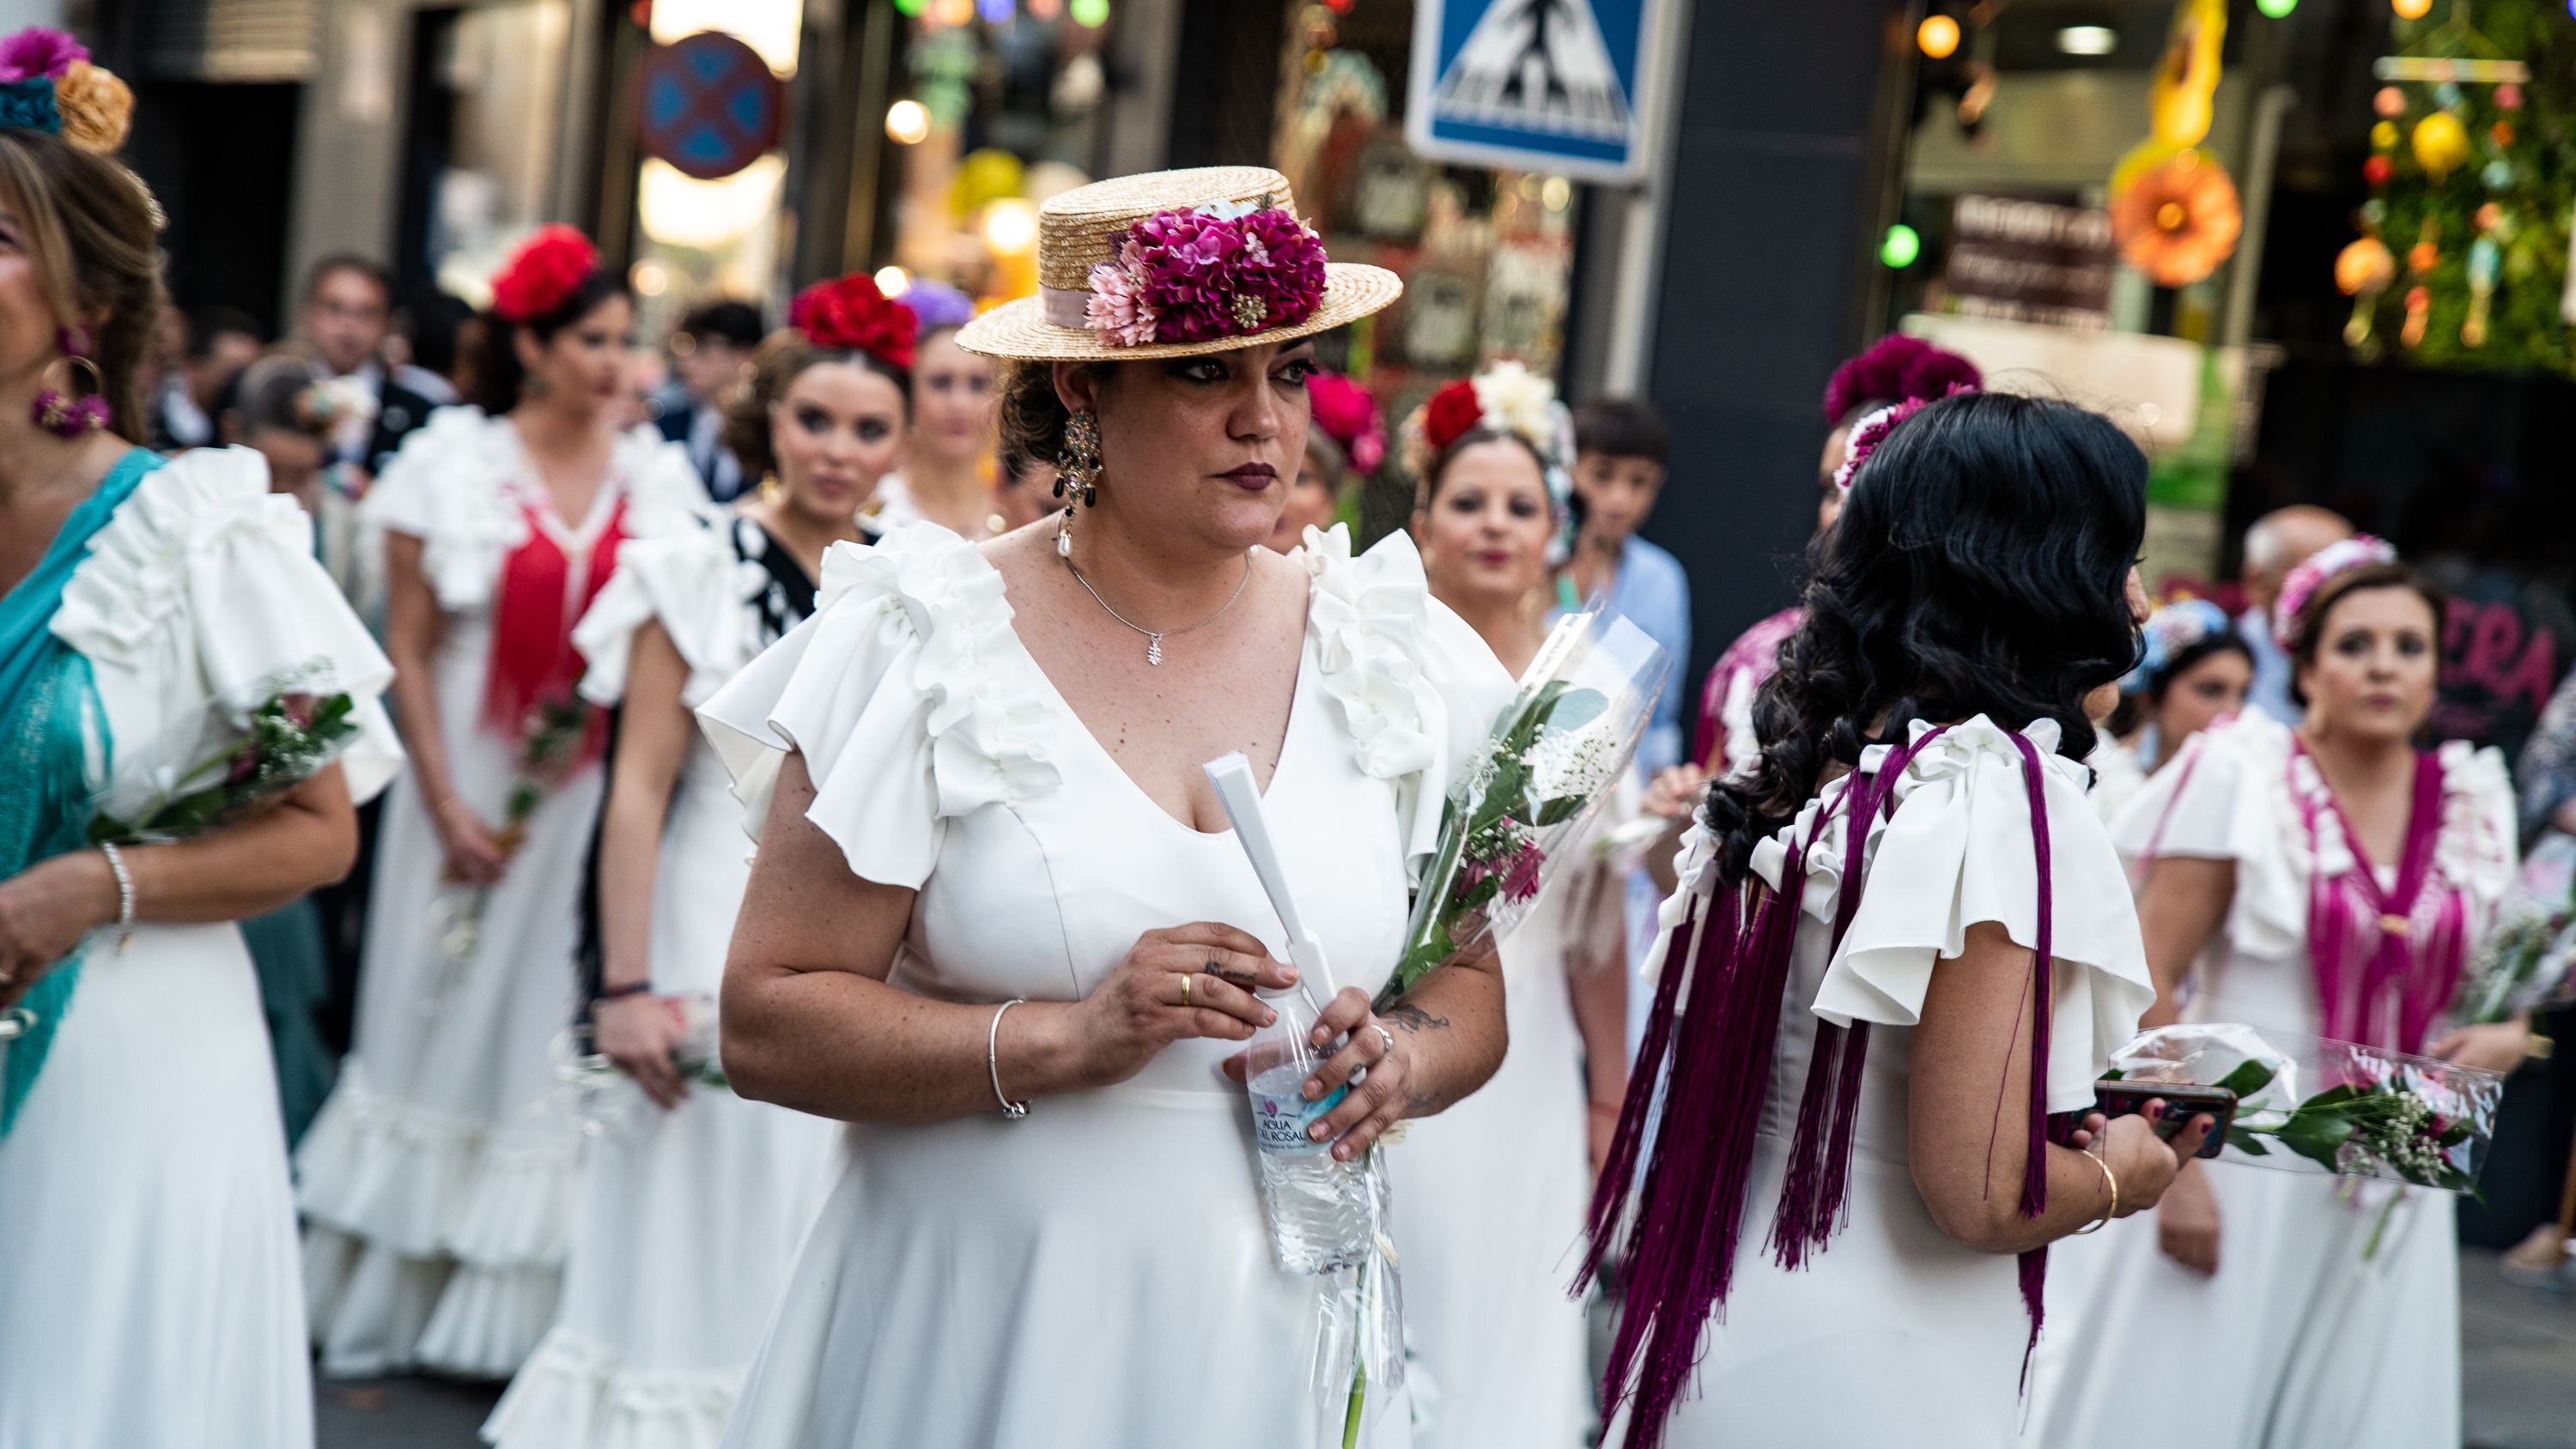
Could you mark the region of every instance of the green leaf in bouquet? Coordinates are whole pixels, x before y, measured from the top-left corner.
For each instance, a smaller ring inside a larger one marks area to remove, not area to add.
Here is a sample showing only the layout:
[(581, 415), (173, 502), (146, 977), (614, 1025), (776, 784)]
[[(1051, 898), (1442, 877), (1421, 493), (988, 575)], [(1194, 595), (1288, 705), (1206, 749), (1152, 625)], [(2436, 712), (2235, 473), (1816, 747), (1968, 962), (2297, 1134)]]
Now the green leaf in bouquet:
[(2332, 1111), (2311, 1111), (2304, 1107), (2272, 1133), (2286, 1148), (2332, 1170), (2340, 1171), (2340, 1150), (2353, 1137), (2353, 1123), (2347, 1115)]
[(2313, 1109), (2322, 1109), (2341, 1105), (2356, 1100), (2366, 1094), (2348, 1082), (2316, 1094), (2301, 1104), (2298, 1111), (2303, 1113)]
[(2098, 1080), (2113, 1082), (2123, 1080), (2125, 1075), (2123, 1070), (2115, 1067), (2104, 1072)]
[(2248, 1060), (2243, 1062), (2214, 1086), (2234, 1092), (2240, 1101), (2269, 1085), (2276, 1075), (2276, 1069), (2269, 1064), (2256, 1060)]
[(2269, 1156), (2269, 1149), (2262, 1144), (2259, 1136), (2247, 1128), (2231, 1124), (2226, 1133), (2227, 1144), (2248, 1155), (2257, 1156)]
[(1507, 816), (1519, 818), (1527, 788), (1527, 768), (1517, 754), (1497, 759), (1493, 776), (1469, 823), (1468, 831), (1472, 835), (1491, 828)]
[(1570, 732), (1581, 728), (1603, 714), (1609, 705), (1608, 697), (1599, 691), (1587, 688), (1567, 689), (1547, 713), (1545, 724), (1550, 732)]
[(1504, 878), (1500, 873), (1486, 874), (1473, 884), (1464, 888), (1457, 894), (1456, 903), (1460, 910), (1470, 910), (1488, 903), (1501, 893)]
[(1572, 819), (1582, 811), (1589, 802), (1582, 796), (1560, 796), (1544, 801), (1537, 813), (1536, 824), (1541, 827), (1553, 826)]
[(88, 842), (93, 845), (111, 841), (122, 841), (131, 837), (134, 833), (133, 827), (118, 818), (102, 812), (92, 818), (87, 831)]
[(2470, 1125), (2464, 1120), (2454, 1120), (2448, 1128), (2436, 1137), (2437, 1145), (2445, 1149), (2457, 1146), (2466, 1141), (2473, 1135)]
[(1541, 686), (1525, 708), (1520, 711), (1504, 737), (1504, 748), (1510, 755), (1524, 754), (1537, 739), (1541, 729), (1556, 710), (1559, 700), (1567, 691), (1568, 685), (1562, 680), (1550, 680)]

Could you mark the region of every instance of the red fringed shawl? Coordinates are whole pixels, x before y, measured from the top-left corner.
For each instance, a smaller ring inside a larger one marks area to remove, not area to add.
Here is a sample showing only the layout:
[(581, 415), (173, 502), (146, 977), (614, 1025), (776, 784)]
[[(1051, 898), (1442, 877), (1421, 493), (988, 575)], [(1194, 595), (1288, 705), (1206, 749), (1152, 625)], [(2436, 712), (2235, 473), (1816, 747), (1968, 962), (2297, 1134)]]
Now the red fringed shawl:
[[(585, 662), (570, 640), (573, 628), (614, 571), (618, 549), (625, 536), (627, 500), (617, 497), (596, 536), (586, 540), (565, 529), (543, 501), (520, 500), (527, 525), (526, 540), (506, 556), (495, 592), (490, 659), (482, 709), (484, 723), (518, 750), (542, 727), (541, 713), (549, 706), (574, 707)], [(592, 711), (571, 769), (598, 757), (604, 745), (604, 717)]]

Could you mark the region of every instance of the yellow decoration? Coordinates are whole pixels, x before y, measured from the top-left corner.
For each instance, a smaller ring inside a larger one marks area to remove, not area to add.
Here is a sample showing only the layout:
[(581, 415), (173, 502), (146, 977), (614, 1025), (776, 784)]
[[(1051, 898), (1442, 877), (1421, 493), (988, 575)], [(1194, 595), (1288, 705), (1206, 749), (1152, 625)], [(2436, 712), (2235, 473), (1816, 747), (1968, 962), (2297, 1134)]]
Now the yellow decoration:
[(2343, 294), (2357, 296), (2367, 292), (2374, 293), (2383, 289), (2396, 278), (2396, 261), (2386, 245), (2376, 237), (2366, 236), (2355, 241), (2342, 250), (2334, 263), (2334, 276), (2337, 287)]
[(63, 138), (84, 150), (111, 154), (122, 147), (129, 130), (133, 106), (132, 92), (121, 79), (105, 69), (85, 61), (76, 61), (55, 84), (57, 110), (61, 118)]
[(2383, 120), (2375, 124), (2370, 131), (2370, 137), (2373, 147), (2379, 150), (2390, 150), (2398, 145), (2400, 138), (2398, 128), (2391, 122)]
[(2226, 28), (2226, 0), (2188, 0), (2176, 10), (2169, 34), (2168, 47), (2153, 76), (2150, 92), (2150, 108), (2155, 138), (2173, 149), (2197, 146), (2206, 136), (2212, 121), (2212, 99), (2220, 77), (2220, 56)]
[(2151, 134), (2120, 160), (2109, 181), (2114, 202), (2149, 171), (2173, 162), (2205, 138), (2213, 116), (2212, 99), (2220, 78), (2220, 54), (2226, 28), (2226, 0), (2186, 0), (2176, 9), (2168, 34), (2168, 45), (2152, 76), (2149, 100)]
[(2471, 144), (2466, 129), (2457, 116), (2445, 110), (2432, 112), (2416, 125), (2412, 139), (2413, 154), (2418, 163), (2437, 181), (2469, 159)]
[(2431, 0), (2391, 0), (2393, 10), (2401, 18), (2412, 20), (2422, 18), (2430, 12)]
[(1022, 164), (1012, 152), (985, 147), (968, 154), (960, 164), (951, 187), (949, 205), (953, 215), (963, 220), (992, 200), (1020, 196), (1024, 178)]
[(1920, 23), (1917, 34), (1918, 48), (1931, 59), (1944, 59), (1954, 53), (1960, 41), (1960, 31), (1957, 21), (1949, 16), (1937, 13), (1928, 16)]

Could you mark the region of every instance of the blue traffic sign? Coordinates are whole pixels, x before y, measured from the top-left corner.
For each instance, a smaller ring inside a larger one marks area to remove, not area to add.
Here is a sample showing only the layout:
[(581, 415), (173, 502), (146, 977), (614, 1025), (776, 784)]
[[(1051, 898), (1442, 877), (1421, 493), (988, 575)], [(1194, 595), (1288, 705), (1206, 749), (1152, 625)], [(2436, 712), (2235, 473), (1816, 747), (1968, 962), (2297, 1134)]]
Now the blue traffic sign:
[(670, 45), (652, 47), (642, 58), (638, 80), (639, 134), (643, 150), (695, 179), (712, 180), (735, 174), (778, 144), (783, 122), (784, 88), (755, 50), (734, 36), (712, 31), (692, 35)]
[(1647, 167), (1646, 144), (1654, 81), (1644, 57), (1669, 0), (1420, 0), (1416, 11), (1406, 123), (1410, 145), (1426, 157), (1616, 181), (1637, 179)]

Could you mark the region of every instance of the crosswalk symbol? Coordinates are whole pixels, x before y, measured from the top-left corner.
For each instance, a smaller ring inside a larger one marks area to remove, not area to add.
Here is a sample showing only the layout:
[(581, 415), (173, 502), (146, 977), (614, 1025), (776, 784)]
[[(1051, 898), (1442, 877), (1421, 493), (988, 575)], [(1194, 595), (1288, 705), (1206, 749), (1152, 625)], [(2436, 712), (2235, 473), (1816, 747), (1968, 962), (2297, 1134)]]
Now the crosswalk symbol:
[(1631, 111), (1589, 0), (1492, 0), (1438, 83), (1433, 107), (1439, 119), (1621, 142), (1628, 138)]

